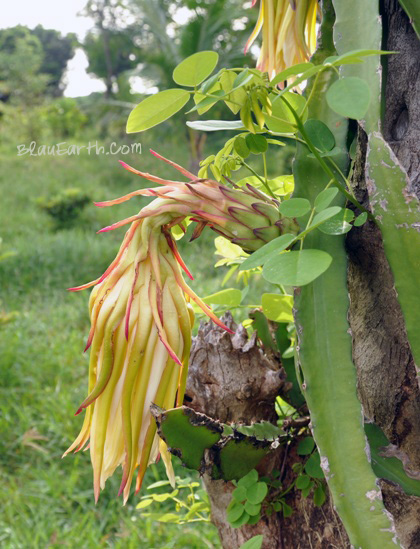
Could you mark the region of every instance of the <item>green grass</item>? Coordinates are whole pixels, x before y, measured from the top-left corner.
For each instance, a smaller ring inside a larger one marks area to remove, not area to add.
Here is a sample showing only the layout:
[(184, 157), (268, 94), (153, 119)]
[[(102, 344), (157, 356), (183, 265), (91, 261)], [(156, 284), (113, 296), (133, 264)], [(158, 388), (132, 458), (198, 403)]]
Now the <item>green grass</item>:
[[(18, 312), (14, 319), (0, 327), (0, 547), (5, 548), (135, 548), (154, 549), (220, 547), (215, 528), (209, 524), (198, 523), (182, 526), (162, 524), (143, 518), (135, 508), (139, 497), (132, 496), (125, 508), (116, 496), (120, 480), (118, 471), (108, 483), (96, 507), (93, 500), (92, 475), (88, 453), (70, 455), (61, 461), (61, 455), (78, 433), (82, 419), (73, 415), (86, 393), (88, 357), (82, 353), (89, 326), (87, 310), (88, 293), (73, 294), (66, 291), (67, 287), (83, 283), (98, 276), (114, 257), (125, 229), (96, 236), (98, 228), (134, 213), (145, 201), (137, 200), (111, 208), (99, 209), (89, 205), (74, 228), (54, 232), (50, 218), (36, 206), (37, 197), (54, 195), (64, 188), (79, 187), (95, 200), (113, 198), (141, 186), (144, 182), (120, 168), (115, 156), (16, 157), (14, 147), (4, 147), (0, 152), (1, 171), (0, 236), (3, 240), (2, 252), (10, 250), (16, 253), (0, 263), (0, 313)], [(207, 246), (214, 236), (210, 234), (190, 246), (186, 258), (198, 281), (192, 284), (198, 293), (206, 295), (217, 290), (217, 275), (212, 268), (215, 258)], [(174, 177), (170, 168), (147, 154), (137, 157), (124, 157), (125, 161), (147, 171)], [(169, 145), (159, 147), (159, 151), (187, 166), (186, 146), (176, 152)], [(149, 468), (144, 486), (165, 477), (162, 464)], [(186, 476), (186, 471), (178, 464), (175, 469), (180, 476)]]
[[(201, 523), (181, 526), (158, 523), (143, 517), (135, 508), (139, 497), (131, 496), (125, 508), (116, 496), (120, 480), (119, 471), (110, 479), (96, 506), (93, 499), (92, 472), (88, 453), (60, 457), (78, 433), (83, 419), (73, 415), (87, 391), (88, 357), (83, 351), (89, 327), (87, 307), (89, 292), (69, 293), (66, 288), (84, 283), (99, 276), (114, 258), (126, 228), (97, 236), (96, 230), (131, 215), (141, 208), (148, 200), (138, 198), (115, 207), (99, 209), (89, 204), (73, 228), (55, 231), (53, 221), (37, 205), (38, 198), (56, 195), (64, 189), (78, 187), (95, 201), (111, 199), (148, 184), (122, 169), (116, 156), (101, 155), (17, 157), (15, 145), (3, 133), (0, 144), (0, 236), (3, 240), (0, 254), (11, 250), (15, 255), (0, 261), (0, 547), (8, 549), (49, 548), (196, 549), (221, 547), (213, 525)], [(205, 230), (201, 238), (191, 244), (180, 242), (182, 254), (195, 277), (192, 287), (201, 297), (216, 292), (227, 268), (215, 270), (212, 242), (215, 234)], [(142, 141), (143, 154), (120, 157), (128, 164), (161, 176), (176, 177), (174, 170), (147, 153), (149, 146), (184, 166), (188, 166), (187, 146), (183, 141), (176, 147), (159, 135), (158, 146), (148, 134), (132, 141)], [(144, 483), (143, 492), (149, 483), (166, 477), (161, 463), (149, 468)], [(174, 458), (176, 472), (180, 477), (191, 475)], [(247, 297), (248, 301), (262, 292), (261, 280)], [(16, 315), (5, 325), (1, 320), (14, 311)], [(242, 309), (235, 314), (244, 317), (247, 312)], [(280, 155), (276, 167), (285, 164)]]

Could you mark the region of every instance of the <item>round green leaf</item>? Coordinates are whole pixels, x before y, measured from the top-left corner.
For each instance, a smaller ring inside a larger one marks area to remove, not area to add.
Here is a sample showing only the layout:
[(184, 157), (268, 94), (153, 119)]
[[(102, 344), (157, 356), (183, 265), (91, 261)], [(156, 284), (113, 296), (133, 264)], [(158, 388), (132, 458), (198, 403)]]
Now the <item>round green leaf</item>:
[(261, 504), (254, 504), (248, 501), (245, 504), (245, 511), (251, 516), (255, 516), (259, 514), (261, 509)]
[(309, 486), (310, 482), (310, 477), (306, 475), (302, 474), (304, 475), (300, 475), (296, 480), (296, 487), (301, 490), (306, 488)]
[(315, 506), (319, 507), (323, 505), (326, 499), (326, 496), (324, 487), (321, 483), (315, 488), (313, 498)]
[(315, 209), (318, 213), (328, 207), (339, 191), (336, 187), (326, 189), (319, 193), (314, 202)]
[(306, 249), (298, 251), (293, 251), (270, 258), (265, 264), (263, 268), (263, 277), (269, 282), (276, 284), (282, 284), (288, 286), (302, 286), (311, 282), (327, 270), (331, 263), (332, 257), (327, 253), (323, 251), (314, 249)]
[(329, 219), (333, 217), (341, 212), (342, 208), (338, 206), (332, 206), (323, 210), (317, 214), (315, 216), (310, 226), (311, 229), (313, 229), (324, 223)]
[(248, 523), (249, 519), (250, 519), (250, 515), (244, 511), (242, 515), (235, 521), (230, 521), (231, 526), (235, 527), (233, 528), (238, 528), (243, 525)]
[(358, 216), (357, 217), (354, 222), (354, 226), (358, 227), (362, 225), (366, 222), (367, 218), (367, 214), (365, 211)]
[(241, 545), (239, 549), (261, 549), (263, 541), (263, 535), (258, 535), (251, 538), (243, 544)]
[(285, 250), (294, 240), (296, 236), (289, 234), (285, 234), (274, 239), (257, 250), (240, 265), (239, 270), (246, 270), (254, 268), (264, 264), (271, 256)]
[(216, 52), (210, 51), (202, 51), (192, 55), (183, 60), (173, 71), (173, 79), (177, 84), (190, 87), (193, 87), (198, 85), (206, 79), (213, 71), (217, 65), (219, 56)]
[(244, 138), (240, 136), (239, 136), (235, 139), (234, 144), (234, 148), (236, 153), (242, 158), (246, 158), (249, 156), (250, 152), (249, 148)]
[(248, 488), (258, 482), (258, 472), (254, 469), (253, 469), (238, 481), (238, 486), (244, 486), (242, 487)]
[(324, 478), (324, 474), (320, 465), (320, 456), (318, 452), (313, 453), (305, 464), (305, 471), (310, 477), (320, 479)]
[(291, 507), (284, 502), (282, 502), (283, 512), (283, 516), (286, 518), (292, 515), (293, 514), (293, 510), (292, 507)]
[(254, 154), (258, 154), (266, 152), (268, 145), (266, 138), (264, 136), (257, 134), (248, 134), (245, 139), (246, 144), (250, 151)]
[(232, 496), (237, 502), (241, 502), (245, 500), (246, 498), (246, 488), (243, 486), (239, 486), (232, 492)]
[(146, 130), (168, 119), (181, 109), (188, 101), (190, 97), (190, 93), (185, 90), (179, 89), (169, 89), (155, 94), (149, 97), (144, 100), (132, 110), (128, 118), (126, 130), (127, 133), (133, 133)]
[(236, 500), (232, 500), (227, 509), (227, 518), (230, 523), (237, 521), (242, 515), (244, 513), (245, 509), (244, 505), (235, 501)]
[(338, 80), (331, 85), (327, 92), (326, 97), (327, 102), (331, 109), (342, 116), (354, 119), (360, 119), (364, 117), (368, 109), (370, 101), (370, 90), (368, 85), (365, 80), (357, 77), (346, 77)]
[(334, 136), (328, 127), (324, 123), (319, 120), (315, 119), (310, 119), (305, 122), (304, 126), (306, 133), (313, 144), (316, 148), (323, 152), (327, 152), (332, 150), (335, 145), (335, 140)]
[(266, 483), (262, 482), (258, 482), (254, 484), (247, 488), (247, 501), (253, 504), (258, 504), (262, 502), (266, 496), (268, 491), (268, 487)]
[(341, 235), (346, 233), (350, 231), (352, 227), (350, 223), (354, 218), (354, 213), (350, 210), (342, 207), (341, 211), (319, 226), (319, 230), (325, 234), (334, 235)]
[(280, 322), (284, 322), (288, 323), (293, 321), (293, 316), (292, 312), (293, 304), (293, 296), (266, 293), (262, 295), (261, 302), (263, 313), (268, 319), (278, 323)]
[(311, 208), (311, 204), (307, 199), (303, 198), (293, 198), (284, 201), (280, 204), (279, 209), (280, 213), (287, 217), (301, 217), (309, 212)]
[(306, 437), (300, 441), (298, 445), (297, 451), (298, 455), (308, 455), (312, 452), (315, 447), (315, 443), (313, 438), (311, 437)]

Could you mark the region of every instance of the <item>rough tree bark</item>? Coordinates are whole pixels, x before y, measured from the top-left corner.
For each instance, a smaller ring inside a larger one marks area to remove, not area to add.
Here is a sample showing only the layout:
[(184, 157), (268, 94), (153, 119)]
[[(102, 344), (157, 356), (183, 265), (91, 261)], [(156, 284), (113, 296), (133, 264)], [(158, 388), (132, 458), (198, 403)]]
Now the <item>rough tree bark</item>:
[[(190, 369), (186, 393), (185, 404), (197, 411), (224, 422), (249, 424), (263, 420), (276, 421), (274, 406), (275, 397), (287, 389), (284, 372), (275, 356), (265, 354), (257, 344), (255, 335), (249, 340), (243, 326), (236, 326), (228, 313), (222, 320), (237, 332), (232, 336), (211, 323), (201, 325), (191, 351)], [(230, 527), (226, 519), (226, 511), (234, 486), (231, 482), (214, 481), (205, 475), (203, 479), (211, 501), (212, 511), (212, 520), (218, 529), (224, 548), (235, 549), (254, 535), (263, 534), (264, 538), (263, 549), (298, 549), (310, 548), (317, 549), (344, 549), (349, 547), (347, 536), (337, 515), (334, 511), (330, 499), (320, 508), (315, 507), (311, 498), (302, 498), (299, 490), (291, 490), (286, 501), (294, 510), (293, 516), (286, 518), (280, 513), (263, 518), (258, 524), (235, 529)], [(295, 475), (290, 467), (302, 459), (296, 453), (297, 441), (285, 450), (285, 446), (280, 446), (263, 460), (258, 469), (261, 475), (267, 475), (275, 468), (281, 471), (284, 487), (290, 485)]]
[[(358, 390), (366, 418), (380, 426), (392, 444), (396, 455), (402, 460), (409, 475), (419, 479), (420, 472), (420, 399), (415, 367), (405, 331), (403, 318), (396, 296), (392, 275), (383, 250), (380, 232), (371, 222), (349, 232), (347, 240), (349, 259), (348, 281), (351, 302), (349, 317), (353, 340), (353, 356), (358, 375)], [(233, 337), (207, 324), (201, 327), (192, 349), (191, 364), (185, 404), (223, 422), (246, 422), (275, 419), (273, 403), (275, 396), (286, 389), (282, 370), (275, 358), (266, 356), (256, 343), (255, 338), (247, 339), (245, 332), (240, 326)], [(383, 134), (410, 177), (412, 188), (420, 198), (420, 166), (419, 157), (420, 127), (418, 115), (420, 111), (420, 43), (397, 0), (385, 0), (382, 6), (385, 37), (384, 49), (401, 52), (387, 61)], [(265, 518), (256, 525), (233, 529), (227, 524), (225, 512), (233, 488), (232, 484), (203, 478), (212, 503), (212, 518), (219, 531), (224, 548), (235, 549), (252, 536), (260, 533), (264, 535), (264, 547), (287, 549), (322, 548), (348, 548), (350, 543), (330, 500), (320, 509), (315, 508), (310, 498), (304, 499), (292, 490), (286, 502), (295, 510), (291, 518), (285, 518), (280, 514)], [(405, 495), (400, 488), (388, 481), (380, 482), (386, 508), (393, 514), (400, 541), (405, 549), (417, 549), (420, 545), (420, 498)], [(366, 135), (358, 128), (358, 153), (352, 183), (358, 200), (369, 207), (369, 196), (365, 179)], [(300, 459), (292, 446), (285, 456), (285, 448), (281, 446), (260, 465), (261, 473), (266, 474), (275, 467), (282, 470), (285, 485), (292, 479), (291, 465)], [(225, 320), (232, 325), (231, 316)]]
[[(405, 330), (403, 316), (396, 296), (392, 274), (385, 256), (379, 229), (372, 223), (367, 223), (363, 227), (354, 229), (348, 234), (347, 245), (349, 256), (349, 291), (351, 303), (349, 317), (353, 340), (353, 357), (358, 373), (358, 389), (365, 416), (381, 427), (394, 447), (395, 452), (405, 465), (406, 472), (415, 479), (420, 477), (420, 396), (416, 372)], [(420, 126), (418, 122), (420, 107), (420, 43), (405, 13), (396, 0), (385, 0), (383, 7), (383, 23), (387, 39), (383, 49), (400, 52), (388, 60), (386, 79), (384, 121), (383, 128), (384, 135), (410, 179), (412, 189), (420, 198), (420, 165), (419, 158)], [(398, 536), (406, 549), (420, 548), (420, 498), (408, 496), (389, 482), (381, 482), (385, 506), (394, 515)], [(360, 127), (358, 133), (358, 154), (352, 183), (356, 196), (365, 206), (369, 207), (369, 197), (365, 177), (366, 136)]]

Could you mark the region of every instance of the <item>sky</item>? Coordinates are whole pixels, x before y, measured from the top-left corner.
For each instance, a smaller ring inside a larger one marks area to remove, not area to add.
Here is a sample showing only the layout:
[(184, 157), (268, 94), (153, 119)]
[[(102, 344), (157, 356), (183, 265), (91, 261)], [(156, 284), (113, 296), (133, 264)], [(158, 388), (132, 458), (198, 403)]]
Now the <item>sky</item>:
[[(2, 10), (0, 21), (0, 28), (12, 27), (20, 24), (32, 28), (39, 24), (48, 29), (55, 29), (64, 34), (71, 32), (76, 33), (79, 39), (83, 39), (86, 34), (93, 26), (92, 18), (79, 15), (88, 0), (72, 0), (68, 2), (56, 0), (12, 0)], [(95, 91), (103, 91), (106, 86), (98, 79), (90, 76), (85, 72), (88, 62), (85, 54), (82, 49), (78, 49), (74, 57), (69, 63), (66, 78), (67, 85), (64, 95), (72, 97), (87, 95)]]

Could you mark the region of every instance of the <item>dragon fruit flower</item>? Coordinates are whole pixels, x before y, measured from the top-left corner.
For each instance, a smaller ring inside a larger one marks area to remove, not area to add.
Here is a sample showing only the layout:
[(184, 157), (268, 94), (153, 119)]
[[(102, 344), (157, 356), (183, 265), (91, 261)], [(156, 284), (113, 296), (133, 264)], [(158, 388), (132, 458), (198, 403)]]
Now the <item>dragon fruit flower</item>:
[(115, 259), (101, 277), (71, 291), (93, 287), (89, 302), (91, 325), (86, 348), (90, 348), (88, 395), (75, 414), (86, 411), (81, 433), (65, 453), (89, 448), (94, 474), (94, 492), (96, 501), (107, 480), (118, 467), (122, 467), (122, 480), (119, 493), (127, 500), (135, 473), (137, 492), (140, 488), (147, 466), (162, 456), (170, 481), (174, 479), (169, 453), (164, 442), (159, 439), (150, 409), (152, 403), (166, 409), (182, 404), (186, 385), (193, 319), (192, 309), (189, 302), (193, 301), (217, 324), (230, 331), (184, 281), (181, 269), (192, 278), (178, 251), (170, 229), (190, 215), (197, 223), (193, 239), (207, 226), (251, 252), (280, 234), (297, 230), (296, 222), (279, 215), (276, 201), (250, 186), (244, 189), (230, 189), (210, 180), (198, 180), (193, 174), (170, 162), (190, 179), (190, 183), (163, 180), (124, 165), (131, 171), (164, 186), (136, 191), (119, 199), (97, 204), (103, 206), (120, 203), (136, 195), (156, 196), (155, 200), (134, 216), (103, 230), (107, 230), (131, 223)]
[[(268, 72), (270, 79), (280, 72), (295, 64), (306, 62), (315, 50), (316, 46), (316, 20), (318, 5), (318, 0), (260, 0), (260, 7), (259, 16), (255, 27), (245, 46), (245, 53), (249, 50), (262, 29), (262, 45), (257, 65), (258, 69), (264, 72)], [(258, 0), (253, 0), (252, 7), (256, 4)]]

